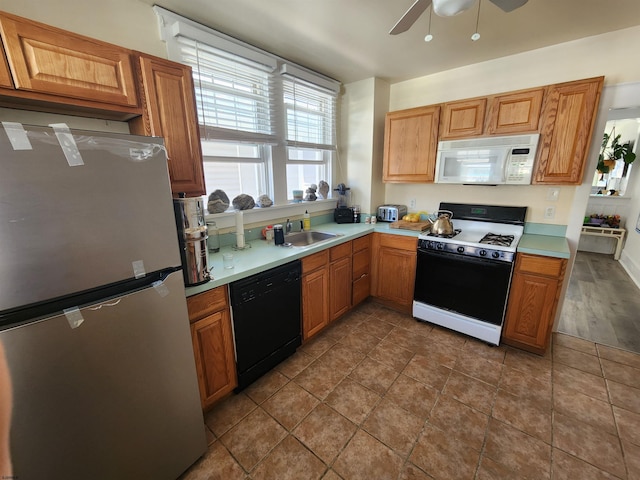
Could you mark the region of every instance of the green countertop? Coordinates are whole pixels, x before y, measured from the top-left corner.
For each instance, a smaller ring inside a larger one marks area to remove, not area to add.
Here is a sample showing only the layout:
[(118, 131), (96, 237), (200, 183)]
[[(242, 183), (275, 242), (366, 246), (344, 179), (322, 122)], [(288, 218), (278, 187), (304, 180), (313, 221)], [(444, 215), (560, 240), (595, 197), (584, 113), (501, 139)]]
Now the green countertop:
[(567, 240), (564, 236), (538, 235), (536, 234), (524, 234), (521, 238), (517, 248), (517, 252), (547, 256), (559, 258), (570, 258), (570, 252)]
[[(328, 223), (314, 226), (311, 230), (335, 233), (341, 236), (329, 240), (316, 243), (306, 247), (285, 247), (270, 245), (264, 240), (253, 240), (246, 242), (252, 247), (242, 250), (236, 250), (228, 246), (221, 248), (219, 252), (209, 254), (208, 263), (209, 268), (213, 267), (212, 272), (212, 280), (204, 284), (186, 288), (186, 295), (191, 296), (272, 268), (357, 238), (373, 232), (390, 233), (399, 235), (418, 236), (419, 232), (407, 230), (391, 229), (388, 223), (366, 224), (345, 224)], [(223, 253), (232, 253), (234, 257), (234, 269), (223, 269)]]
[[(315, 226), (312, 230), (335, 233), (341, 236), (329, 240), (316, 243), (306, 247), (285, 247), (270, 245), (264, 240), (252, 240), (247, 243), (252, 247), (242, 250), (235, 250), (230, 246), (222, 247), (218, 253), (209, 254), (209, 268), (213, 267), (212, 272), (212, 280), (204, 284), (186, 288), (186, 295), (191, 296), (229, 283), (289, 262), (374, 232), (417, 237), (419, 233), (415, 231), (390, 228), (389, 223), (365, 224), (345, 224), (327, 223)], [(560, 258), (570, 258), (570, 251), (565, 237), (548, 235), (524, 234), (517, 247), (517, 252), (548, 256)], [(224, 253), (232, 253), (234, 257), (234, 269), (224, 269), (222, 257)]]

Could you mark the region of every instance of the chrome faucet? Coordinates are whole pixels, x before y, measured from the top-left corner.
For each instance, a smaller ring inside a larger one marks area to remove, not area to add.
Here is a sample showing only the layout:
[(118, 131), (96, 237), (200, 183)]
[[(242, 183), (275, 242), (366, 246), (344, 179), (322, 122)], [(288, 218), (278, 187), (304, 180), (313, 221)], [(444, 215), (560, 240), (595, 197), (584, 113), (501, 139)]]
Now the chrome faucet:
[(289, 219), (287, 219), (286, 224), (285, 230), (285, 234), (287, 234), (291, 233), (292, 229), (292, 224)]

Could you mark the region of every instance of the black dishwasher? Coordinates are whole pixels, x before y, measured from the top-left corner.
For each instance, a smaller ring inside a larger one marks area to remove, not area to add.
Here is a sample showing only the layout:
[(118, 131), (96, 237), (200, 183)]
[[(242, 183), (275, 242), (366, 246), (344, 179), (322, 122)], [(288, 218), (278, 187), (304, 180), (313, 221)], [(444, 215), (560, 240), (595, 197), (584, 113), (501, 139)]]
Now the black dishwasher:
[(230, 291), (236, 349), (236, 358), (238, 378), (237, 392), (243, 389), (283, 360), (294, 353), (301, 344), (301, 261), (297, 260), (286, 264), (235, 282), (230, 284)]

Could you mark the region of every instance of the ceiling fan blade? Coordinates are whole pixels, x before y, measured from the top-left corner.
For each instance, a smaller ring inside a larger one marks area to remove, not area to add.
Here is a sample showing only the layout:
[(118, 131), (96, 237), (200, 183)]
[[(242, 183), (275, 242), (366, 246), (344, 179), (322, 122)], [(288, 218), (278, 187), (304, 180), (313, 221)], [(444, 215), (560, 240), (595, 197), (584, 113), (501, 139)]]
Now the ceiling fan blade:
[(528, 2), (528, 0), (489, 0), (494, 4), (507, 13), (519, 8)]
[(431, 0), (416, 0), (389, 32), (392, 35), (396, 35), (407, 31), (432, 3)]

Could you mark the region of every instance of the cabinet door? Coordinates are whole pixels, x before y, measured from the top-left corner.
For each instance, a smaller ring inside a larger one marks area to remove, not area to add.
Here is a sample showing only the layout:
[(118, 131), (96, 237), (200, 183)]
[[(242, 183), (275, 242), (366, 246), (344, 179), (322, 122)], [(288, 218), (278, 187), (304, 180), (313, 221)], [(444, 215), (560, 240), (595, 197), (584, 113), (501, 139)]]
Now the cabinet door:
[(191, 329), (202, 407), (206, 409), (212, 405), (219, 399), (232, 391), (237, 385), (237, 380), (233, 339), (231, 332), (230, 315), (228, 309), (224, 309), (191, 324)]
[(506, 135), (518, 133), (534, 133), (538, 131), (541, 110), (544, 93), (543, 88), (528, 90), (494, 96), (490, 98), (489, 105), (488, 121), (486, 132), (490, 135)]
[(205, 195), (203, 164), (192, 77), (190, 67), (158, 58), (141, 55), (139, 59), (145, 115), (130, 122), (132, 133), (164, 137), (168, 158), (170, 179), (174, 195), (183, 192), (190, 196)]
[[(353, 254), (352, 267), (352, 305), (354, 306), (360, 303), (370, 295), (370, 281), (371, 277), (370, 272), (370, 263), (371, 251), (368, 247), (355, 251)], [(356, 248), (356, 240), (353, 241), (354, 251)]]
[(97, 103), (119, 105), (127, 107), (138, 107), (138, 101), (133, 71), (132, 52), (123, 48), (8, 14), (2, 13), (0, 17), (0, 29), (8, 61), (16, 89), (86, 100), (90, 103)]
[(509, 302), (505, 323), (504, 338), (508, 340), (513, 340), (540, 350), (541, 354), (546, 348), (547, 333), (553, 320), (552, 314), (555, 310), (554, 301), (558, 287), (558, 283), (556, 279), (528, 274), (516, 273), (513, 277)]
[(4, 51), (0, 46), (0, 87), (13, 88), (13, 85), (9, 69)]
[(589, 148), (591, 136), (604, 78), (600, 77), (593, 79), (548, 86), (541, 122), (541, 136), (533, 180), (533, 184), (581, 184), (585, 163)]
[(330, 321), (334, 321), (345, 313), (351, 308), (352, 292), (352, 261), (351, 257), (344, 257), (337, 261), (331, 263), (329, 268), (330, 304)]
[(546, 351), (550, 338), (551, 330), (555, 317), (561, 285), (564, 277), (567, 261), (563, 259), (527, 254), (518, 254), (516, 260), (515, 271), (512, 281), (502, 337), (505, 343), (537, 353), (542, 354)]
[(447, 103), (442, 106), (442, 121), (440, 131), (440, 139), (452, 139), (465, 138), (483, 135), (484, 121), (487, 99), (483, 98), (474, 99)]
[(437, 149), (440, 106), (429, 106), (412, 109), (387, 113), (385, 123), (384, 157), (383, 162), (383, 182), (407, 183), (433, 182), (435, 175), (435, 164)]
[(303, 338), (305, 341), (312, 337), (326, 327), (329, 322), (329, 271), (327, 267), (322, 267), (312, 272), (302, 276), (302, 297), (303, 319)]
[(415, 277), (417, 250), (417, 238), (386, 234), (374, 234), (373, 244), (372, 283), (372, 295), (381, 300), (387, 305), (398, 310), (409, 313), (412, 307)]

